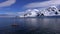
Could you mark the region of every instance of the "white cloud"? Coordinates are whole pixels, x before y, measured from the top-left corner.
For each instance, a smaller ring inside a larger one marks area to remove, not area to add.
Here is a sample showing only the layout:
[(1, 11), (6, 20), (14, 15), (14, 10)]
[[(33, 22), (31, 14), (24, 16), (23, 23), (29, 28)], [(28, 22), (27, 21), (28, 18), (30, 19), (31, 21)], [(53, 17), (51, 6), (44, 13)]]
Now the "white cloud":
[(24, 6), (26, 8), (32, 8), (43, 7), (51, 6), (55, 6), (60, 5), (60, 0), (48, 0), (50, 1), (38, 2), (30, 3)]
[(7, 1), (0, 3), (0, 7), (10, 6), (16, 2), (16, 0), (7, 0)]

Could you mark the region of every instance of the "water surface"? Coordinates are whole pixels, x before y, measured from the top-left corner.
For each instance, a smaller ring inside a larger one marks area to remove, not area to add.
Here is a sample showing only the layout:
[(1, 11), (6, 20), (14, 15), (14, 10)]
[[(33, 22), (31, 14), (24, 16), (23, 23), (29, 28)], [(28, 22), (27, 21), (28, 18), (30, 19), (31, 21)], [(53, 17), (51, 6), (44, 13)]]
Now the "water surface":
[(60, 34), (60, 18), (0, 18), (0, 34)]

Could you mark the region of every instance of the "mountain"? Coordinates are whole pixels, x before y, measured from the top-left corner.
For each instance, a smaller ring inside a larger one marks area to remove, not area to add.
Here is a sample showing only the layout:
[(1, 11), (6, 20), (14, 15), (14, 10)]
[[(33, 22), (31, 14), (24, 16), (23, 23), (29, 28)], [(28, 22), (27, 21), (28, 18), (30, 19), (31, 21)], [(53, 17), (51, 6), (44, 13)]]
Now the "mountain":
[(43, 16), (55, 16), (60, 15), (60, 10), (55, 6), (51, 6), (45, 9), (40, 10), (38, 9), (29, 9), (25, 11), (23, 15), (19, 15), (19, 17), (36, 17), (40, 16), (38, 17)]

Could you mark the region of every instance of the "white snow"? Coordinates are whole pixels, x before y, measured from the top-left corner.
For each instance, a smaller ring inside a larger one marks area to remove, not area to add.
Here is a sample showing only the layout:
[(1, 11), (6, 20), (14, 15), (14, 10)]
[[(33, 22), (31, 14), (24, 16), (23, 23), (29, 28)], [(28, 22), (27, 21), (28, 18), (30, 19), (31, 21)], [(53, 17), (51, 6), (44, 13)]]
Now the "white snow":
[[(57, 7), (53, 6), (51, 6), (47, 8), (42, 10), (36, 9), (30, 9), (26, 10), (26, 12), (22, 15), (18, 15), (21, 17), (37, 17), (38, 13), (39, 15), (44, 14), (44, 16), (53, 16), (60, 15), (60, 12), (59, 12)], [(58, 14), (55, 14), (56, 11)], [(26, 14), (26, 15), (25, 16), (25, 14)]]

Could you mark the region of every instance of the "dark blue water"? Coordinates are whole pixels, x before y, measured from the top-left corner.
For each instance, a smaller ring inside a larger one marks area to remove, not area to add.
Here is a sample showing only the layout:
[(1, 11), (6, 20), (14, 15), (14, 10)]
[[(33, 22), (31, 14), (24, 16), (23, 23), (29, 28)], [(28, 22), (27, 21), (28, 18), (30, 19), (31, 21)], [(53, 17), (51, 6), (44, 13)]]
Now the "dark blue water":
[(0, 34), (60, 34), (60, 18), (0, 18)]

